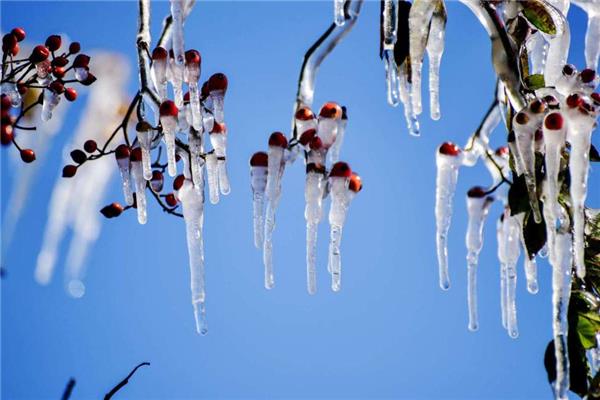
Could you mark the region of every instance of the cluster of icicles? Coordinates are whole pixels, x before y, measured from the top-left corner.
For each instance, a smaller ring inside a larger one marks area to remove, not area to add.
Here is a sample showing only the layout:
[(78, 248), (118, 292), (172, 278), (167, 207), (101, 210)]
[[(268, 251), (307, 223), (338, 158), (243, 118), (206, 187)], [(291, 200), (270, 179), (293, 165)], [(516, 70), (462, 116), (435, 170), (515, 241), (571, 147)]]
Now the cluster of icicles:
[[(422, 71), (424, 55), (427, 54), (429, 62), (429, 81), (430, 115), (433, 120), (437, 120), (441, 117), (439, 101), (439, 75), (441, 59), (444, 51), (445, 31), (447, 16), (444, 0), (416, 0), (411, 3), (403, 0), (384, 0), (382, 20), (382, 57), (385, 65), (388, 103), (394, 107), (402, 103), (409, 134), (416, 136), (421, 135), (417, 117), (422, 113), (422, 97), (421, 93)], [(538, 31), (527, 43), (527, 48), (531, 56), (531, 74), (545, 73), (547, 85), (552, 85), (555, 79), (560, 76), (560, 70), (567, 61), (570, 42), (570, 33), (565, 17), (569, 9), (570, 0), (560, 0), (546, 5), (551, 8), (557, 25), (557, 35), (551, 35)], [(588, 15), (588, 24), (585, 41), (585, 57), (587, 66), (596, 70), (600, 51), (600, 2), (596, 1), (577, 0), (572, 2), (582, 8)], [(394, 49), (400, 39), (406, 41), (408, 55), (399, 66), (394, 56)], [(506, 19), (515, 17), (521, 10), (520, 2), (507, 1), (503, 6)], [(479, 0), (459, 0), (467, 6), (481, 19), (481, 6)], [(334, 0), (336, 16), (344, 14), (338, 6), (339, 0)], [(399, 37), (400, 32), (406, 34), (408, 38)]]
[[(183, 174), (178, 176), (173, 182), (174, 197), (165, 196), (168, 205), (172, 207), (180, 201), (185, 221), (191, 278), (191, 292), (197, 331), (202, 334), (207, 333), (205, 299), (203, 232), (205, 173), (208, 183), (209, 199), (212, 204), (219, 203), (219, 194), (226, 195), (231, 191), (225, 163), (227, 139), (223, 108), (227, 82), (226, 75), (219, 73), (212, 75), (200, 89), (199, 83), (201, 60), (199, 52), (195, 50), (184, 51), (183, 32), (183, 19), (190, 11), (185, 12), (184, 1), (171, 0), (171, 14), (173, 19), (172, 48), (170, 52), (159, 46), (152, 51), (151, 82), (160, 102), (159, 110), (154, 109), (154, 115), (159, 117), (161, 129), (157, 128), (158, 120), (153, 124), (142, 122), (137, 124), (137, 141), (140, 145), (131, 150), (125, 145), (119, 145), (115, 153), (122, 179), (122, 187), (126, 202), (130, 205), (135, 203), (139, 224), (145, 224), (147, 219), (145, 190), (149, 183), (150, 189), (158, 194), (163, 188), (163, 174), (158, 170), (152, 171), (151, 150), (159, 146), (161, 137), (166, 147), (168, 175), (177, 176), (177, 159), (183, 160)], [(177, 134), (187, 138), (187, 149), (177, 144)], [(167, 99), (167, 89), (170, 84), (175, 101)], [(129, 176), (132, 176), (136, 195), (134, 200)], [(208, 138), (213, 150), (206, 151), (206, 138)], [(144, 99), (147, 105), (155, 107), (151, 99)], [(189, 93), (184, 94), (183, 83), (189, 88)]]
[(317, 230), (323, 214), (323, 200), (330, 194), (331, 202), (329, 211), (330, 239), (327, 269), (331, 276), (331, 286), (333, 291), (339, 291), (341, 287), (341, 259), (340, 248), (343, 228), (348, 208), (355, 195), (363, 188), (360, 177), (352, 171), (347, 163), (339, 161), (339, 155), (347, 123), (345, 108), (329, 101), (322, 107), (317, 118), (308, 106), (299, 107), (295, 115), (296, 137), (288, 142), (284, 134), (276, 131), (269, 137), (268, 152), (257, 152), (250, 159), (251, 186), (253, 195), (254, 239), (255, 247), (263, 249), (264, 276), (264, 284), (267, 289), (273, 288), (274, 282), (272, 241), (275, 224), (275, 215), (281, 195), (281, 181), (286, 164), (293, 164), (300, 152), (304, 152), (306, 167), (305, 200), (306, 200), (305, 215), (307, 229), (306, 234), (307, 289), (310, 294), (316, 293), (316, 259)]
[[(452, 143), (443, 143), (436, 153), (437, 171), (435, 216), (437, 229), (436, 237), (441, 289), (447, 290), (450, 286), (447, 256), (447, 238), (452, 211), (452, 202), (460, 165), (473, 166), (479, 157), (483, 158), (493, 176), (492, 189), (472, 188), (467, 195), (468, 226), (466, 237), (467, 251), (469, 330), (478, 330), (476, 276), (478, 255), (482, 247), (483, 225), (493, 200), (488, 194), (500, 184), (508, 171), (509, 155), (513, 157), (516, 176), (524, 175), (534, 222), (539, 223), (544, 219), (547, 233), (547, 251), (553, 271), (553, 327), (557, 364), (556, 394), (563, 399), (568, 389), (568, 365), (566, 352), (567, 312), (570, 294), (572, 265), (580, 278), (585, 277), (584, 250), (584, 203), (586, 198), (591, 138), (600, 109), (600, 95), (593, 92), (600, 80), (594, 70), (586, 69), (578, 73), (572, 65), (566, 65), (554, 88), (539, 89), (536, 93), (537, 97), (515, 115), (512, 122), (514, 134), (509, 135), (508, 147), (493, 152), (488, 149), (488, 135), (500, 120), (500, 109), (492, 111), (484, 123), (479, 135), (474, 137), (463, 152)], [(529, 292), (537, 293), (535, 254), (528, 254), (523, 235), (525, 213), (511, 215), (505, 190), (497, 190), (493, 193), (503, 203), (504, 211), (497, 225), (498, 254), (500, 272), (502, 323), (512, 338), (518, 337), (516, 298), (517, 263), (521, 246), (525, 251), (525, 273)], [(568, 142), (570, 146), (568, 167), (570, 172), (569, 200), (572, 216), (559, 201), (559, 177), (561, 158)], [(537, 188), (535, 173), (535, 152), (544, 156), (545, 176), (541, 188)], [(539, 208), (538, 192), (543, 203), (543, 214)]]

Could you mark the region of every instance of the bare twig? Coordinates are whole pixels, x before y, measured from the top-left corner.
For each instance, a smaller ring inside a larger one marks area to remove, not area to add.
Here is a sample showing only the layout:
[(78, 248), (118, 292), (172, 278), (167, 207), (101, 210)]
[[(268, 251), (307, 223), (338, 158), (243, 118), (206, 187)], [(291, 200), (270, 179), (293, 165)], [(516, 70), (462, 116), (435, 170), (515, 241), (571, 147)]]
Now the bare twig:
[(64, 390), (61, 400), (67, 400), (69, 399), (71, 395), (76, 382), (74, 378), (70, 378)]
[(128, 384), (129, 380), (141, 366), (148, 366), (151, 364), (148, 362), (143, 362), (139, 364), (127, 375), (127, 376), (112, 389), (105, 395), (104, 400), (110, 400), (114, 395), (116, 393), (123, 387)]

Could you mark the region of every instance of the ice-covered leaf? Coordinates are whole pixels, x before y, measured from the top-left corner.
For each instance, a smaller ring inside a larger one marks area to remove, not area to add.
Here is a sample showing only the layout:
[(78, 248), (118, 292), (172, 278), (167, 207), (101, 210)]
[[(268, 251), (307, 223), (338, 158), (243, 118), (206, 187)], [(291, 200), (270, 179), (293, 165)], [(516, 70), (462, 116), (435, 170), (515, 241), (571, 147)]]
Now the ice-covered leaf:
[(557, 31), (556, 24), (552, 17), (551, 12), (548, 8), (549, 7), (545, 2), (538, 0), (530, 0), (522, 2), (523, 10), (523, 14), (531, 24), (544, 33), (551, 35), (556, 35)]
[[(585, 352), (574, 329), (570, 329), (568, 340), (570, 371), (570, 390), (582, 397), (587, 393), (588, 382), (587, 381), (587, 373), (588, 369), (587, 360), (585, 356)], [(548, 382), (552, 385), (556, 378), (556, 363), (554, 342), (552, 339), (548, 344), (544, 356), (544, 364), (547, 374)]]
[(577, 332), (579, 336), (580, 341), (582, 345), (585, 349), (590, 349), (596, 347), (596, 335), (600, 330), (600, 317), (597, 313), (591, 312), (584, 313), (580, 313), (578, 316), (577, 325)]
[[(528, 253), (530, 257), (534, 256), (542, 249), (545, 244), (547, 239), (546, 234), (546, 228), (544, 220), (540, 223), (536, 223), (533, 217), (533, 213), (529, 213), (525, 222), (523, 230), (524, 238)], [(542, 207), (542, 203), (540, 201), (540, 207)]]
[(524, 175), (513, 178), (513, 183), (510, 188), (508, 194), (508, 198), (509, 206), (511, 211), (511, 215), (515, 215), (524, 212), (528, 212), (530, 209)]
[(532, 74), (534, 75), (529, 75), (525, 78), (525, 82), (528, 88), (528, 89), (533, 91), (545, 87), (544, 75), (542, 74)]

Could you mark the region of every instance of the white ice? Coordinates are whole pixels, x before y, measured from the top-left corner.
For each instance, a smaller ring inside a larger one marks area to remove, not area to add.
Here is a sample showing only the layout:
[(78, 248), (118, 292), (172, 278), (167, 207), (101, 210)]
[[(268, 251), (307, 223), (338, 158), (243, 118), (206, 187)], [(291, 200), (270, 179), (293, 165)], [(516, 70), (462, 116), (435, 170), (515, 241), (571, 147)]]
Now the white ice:
[(281, 179), (285, 164), (283, 159), (284, 149), (280, 147), (273, 146), (269, 146), (268, 157), (268, 166), (266, 191), (267, 203), (265, 220), (263, 250), (263, 259), (265, 270), (265, 288), (270, 289), (274, 287), (274, 279), (272, 253), (272, 238), (275, 225), (275, 215), (281, 193)]
[(6, 95), (10, 98), (12, 107), (17, 107), (21, 105), (22, 98), (18, 90), (16, 83), (9, 82), (1, 83), (1, 93)]
[(211, 204), (217, 204), (219, 201), (219, 186), (217, 166), (217, 157), (216, 153), (212, 152), (205, 155), (207, 177), (209, 190), (209, 197)]
[(412, 104), (412, 93), (411, 85), (408, 80), (408, 74), (404, 63), (399, 69), (400, 98), (404, 108), (404, 113), (407, 126), (410, 135), (415, 136), (420, 136), (420, 128), (418, 120)]
[(440, 116), (439, 93), (439, 74), (442, 55), (444, 50), (446, 17), (444, 8), (441, 12), (437, 10), (433, 13), (426, 50), (428, 55), (429, 61), (430, 115), (433, 120), (439, 120)]
[(333, 291), (338, 292), (341, 288), (341, 251), (340, 249), (343, 229), (349, 205), (355, 194), (355, 193), (348, 189), (348, 182), (346, 178), (338, 177), (329, 177), (330, 185), (330, 189), (331, 201), (329, 213), (330, 235), (328, 265), (328, 269), (331, 274), (332, 282), (331, 286)]
[(255, 166), (251, 168), (251, 185), (253, 197), (253, 220), (254, 242), (256, 248), (262, 248), (264, 240), (264, 216), (265, 196), (265, 192), (267, 181), (267, 167)]
[(347, 119), (343, 118), (338, 121), (337, 133), (335, 141), (327, 153), (327, 156), (329, 164), (332, 165), (339, 161), (341, 147), (343, 143), (347, 125)]
[(520, 225), (516, 216), (510, 216), (508, 212), (505, 213), (504, 236), (504, 243), (506, 247), (505, 253), (506, 257), (506, 316), (507, 330), (510, 337), (514, 339), (518, 337), (516, 301), (517, 269), (517, 264), (520, 253)]
[(145, 190), (147, 181), (144, 177), (142, 163), (141, 161), (132, 161), (131, 164), (131, 174), (132, 174), (135, 186), (137, 215), (138, 221), (141, 224), (145, 224), (147, 221), (147, 203)]
[(227, 135), (224, 133), (214, 133), (210, 135), (211, 144), (218, 158), (217, 165), (217, 172), (220, 190), (222, 195), (228, 195), (230, 192), (230, 184), (227, 171), (226, 157), (227, 139)]
[(142, 161), (143, 173), (144, 179), (149, 180), (152, 178), (151, 157), (151, 153), (150, 155), (152, 141), (155, 131), (151, 129), (145, 131), (137, 131), (137, 135), (138, 141), (140, 145), (142, 156)]
[(344, 6), (345, 0), (333, 0), (334, 10), (334, 21), (336, 25), (340, 26), (344, 25), (345, 21), (345, 17)]
[(513, 121), (513, 125), (515, 134), (517, 151), (516, 158), (519, 158), (522, 165), (529, 198), (529, 201), (536, 223), (540, 223), (542, 221), (537, 195), (537, 189), (535, 173), (535, 164), (534, 139), (535, 131), (540, 122), (538, 117), (528, 113), (529, 120), (527, 124), (521, 125), (516, 122), (516, 115)]
[(306, 229), (306, 252), (307, 274), (307, 289), (310, 294), (316, 294), (316, 255), (317, 235), (318, 225), (322, 217), (322, 203), (326, 182), (322, 173), (314, 172), (308, 172), (306, 176), (305, 189), (305, 197), (306, 205), (305, 209)]
[(434, 1), (418, 1), (413, 3), (409, 13), (409, 29), (410, 53), (412, 77), (411, 81), (412, 85), (412, 106), (416, 115), (420, 114), (422, 109), (421, 98), (421, 80), (423, 57), (426, 49), (429, 26), (432, 19), (436, 4)]
[(165, 143), (166, 147), (168, 167), (167, 170), (169, 175), (173, 177), (177, 174), (177, 170), (175, 152), (175, 136), (177, 128), (177, 118), (170, 116), (162, 116), (160, 119), (163, 129), (163, 139)]

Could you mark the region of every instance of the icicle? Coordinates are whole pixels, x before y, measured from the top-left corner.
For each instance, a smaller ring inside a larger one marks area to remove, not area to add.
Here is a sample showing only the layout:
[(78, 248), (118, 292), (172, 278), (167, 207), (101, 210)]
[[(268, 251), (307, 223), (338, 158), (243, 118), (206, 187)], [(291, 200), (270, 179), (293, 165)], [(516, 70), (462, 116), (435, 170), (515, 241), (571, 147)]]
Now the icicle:
[(483, 243), (483, 226), (488, 213), (489, 207), (493, 200), (491, 197), (486, 197), (486, 193), (484, 189), (480, 187), (474, 187), (469, 190), (467, 195), (468, 225), (466, 236), (468, 280), (468, 298), (469, 320), (468, 328), (472, 331), (478, 330), (479, 324), (478, 320), (477, 299), (477, 271), (478, 259)]
[(578, 277), (582, 279), (585, 277), (586, 271), (584, 260), (584, 226), (585, 222), (584, 213), (584, 205), (587, 195), (587, 184), (589, 169), (589, 152), (591, 144), (591, 135), (594, 129), (595, 118), (588, 114), (586, 109), (572, 109), (568, 110), (569, 122), (567, 133), (567, 141), (571, 144), (571, 148), (569, 160), (569, 167), (571, 180), (570, 189), (570, 194), (573, 210), (574, 262)]
[(437, 2), (426, 0), (418, 0), (413, 3), (409, 13), (410, 55), (412, 77), (411, 81), (412, 87), (411, 95), (412, 99), (412, 106), (416, 115), (420, 114), (422, 110), (421, 97), (421, 78), (423, 58), (427, 43), (429, 28)]
[(565, 97), (572, 93), (577, 83), (578, 70), (571, 64), (567, 64), (563, 66), (561, 75), (557, 79), (555, 84), (556, 90), (559, 94)]
[(529, 197), (529, 201), (536, 223), (540, 223), (542, 221), (537, 195), (537, 189), (535, 171), (534, 142), (534, 135), (539, 122), (539, 117), (530, 113), (525, 109), (516, 114), (513, 120), (513, 124), (516, 140), (517, 157), (521, 160), (522, 165), (524, 169), (525, 181), (527, 188)]
[(307, 171), (305, 187), (305, 197), (306, 205), (305, 209), (306, 229), (306, 252), (307, 274), (307, 289), (310, 294), (316, 294), (316, 255), (317, 235), (318, 225), (322, 217), (322, 203), (326, 182), (324, 178), (325, 170), (324, 166), (313, 163), (307, 164)]
[(452, 203), (458, 175), (458, 168), (461, 164), (462, 160), (461, 150), (457, 146), (450, 142), (446, 142), (441, 145), (436, 153), (437, 178), (436, 179), (436, 203), (435, 207), (436, 227), (436, 245), (439, 270), (439, 281), (440, 287), (444, 290), (450, 289), (450, 281), (448, 271), (447, 248), (447, 236), (451, 221), (452, 211)]
[(587, 3), (589, 8), (596, 7), (596, 10), (588, 10), (588, 22), (585, 40), (585, 56), (587, 68), (593, 69), (594, 71), (598, 71), (598, 61), (600, 54), (600, 4), (596, 3)]
[(213, 110), (214, 120), (219, 123), (224, 123), (224, 97), (226, 93), (228, 85), (228, 80), (225, 74), (221, 73), (216, 73), (209, 78), (208, 83), (208, 89), (210, 98), (211, 98)]
[(141, 157), (142, 162), (143, 172), (144, 179), (148, 180), (152, 179), (151, 157), (150, 153), (151, 149), (152, 140), (155, 132), (148, 123), (144, 122), (139, 122), (136, 128), (137, 134), (137, 138), (140, 145), (141, 151)]
[(173, 54), (170, 54), (168, 65), (167, 74), (167, 78), (173, 89), (173, 93), (176, 106), (179, 108), (183, 108), (183, 82), (184, 68), (183, 64), (178, 64), (173, 57)]
[(201, 185), (201, 181), (203, 178), (202, 173), (202, 169), (203, 161), (201, 158), (203, 151), (203, 147), (201, 133), (191, 129), (188, 135), (188, 142), (190, 153), (191, 174), (194, 185), (198, 190)]
[(395, 107), (399, 105), (400, 101), (400, 84), (399, 79), (398, 68), (394, 59), (393, 50), (386, 49), (383, 53), (385, 67), (386, 73), (387, 95), (387, 100), (390, 105)]
[(394, 47), (397, 41), (398, 9), (398, 0), (385, 0), (383, 12), (383, 58), (386, 72), (387, 94), (388, 103), (393, 106), (397, 106), (400, 102), (399, 83), (398, 68), (394, 56)]
[(408, 73), (407, 73), (405, 64), (399, 68), (400, 98), (403, 104), (405, 118), (407, 125), (408, 130), (410, 135), (415, 136), (420, 136), (420, 126), (412, 105), (411, 85), (408, 80)]
[(162, 47), (157, 47), (153, 50), (152, 55), (151, 78), (155, 87), (156, 87), (160, 101), (164, 101), (167, 97), (167, 70), (168, 54), (167, 50)]
[(133, 205), (133, 197), (131, 189), (130, 178), (130, 149), (124, 144), (120, 144), (116, 149), (115, 154), (118, 166), (122, 181), (122, 187), (125, 200), (128, 205)]
[(303, 133), (309, 130), (317, 130), (317, 120), (315, 116), (310, 107), (300, 107), (296, 112), (294, 118), (294, 122), (296, 130), (296, 134), (297, 138), (301, 137)]
[(61, 98), (59, 94), (50, 89), (45, 89), (43, 92), (43, 98), (41, 118), (44, 121), (49, 121), (52, 117), (53, 111), (60, 102)]
[(207, 333), (205, 302), (205, 285), (203, 237), (203, 193), (195, 190), (191, 181), (186, 179), (177, 193), (182, 204), (182, 209), (185, 221), (189, 260), (191, 283), (192, 302), (193, 306), (197, 332), (203, 335)]
[(318, 136), (321, 140), (324, 148), (328, 149), (333, 145), (336, 140), (339, 122), (342, 116), (342, 109), (337, 103), (329, 102), (323, 105), (320, 111), (318, 121)]
[(22, 99), (17, 87), (16, 83), (9, 82), (1, 83), (1, 94), (5, 94), (9, 97), (11, 101), (11, 105), (14, 107), (18, 107), (21, 105)]
[(253, 199), (253, 221), (254, 243), (256, 248), (262, 248), (264, 240), (263, 232), (264, 226), (264, 199), (267, 182), (267, 177), (268, 155), (264, 152), (257, 152), (250, 158), (250, 166), (251, 184)]
[(263, 259), (265, 270), (265, 288), (270, 289), (274, 287), (274, 279), (272, 253), (272, 237), (275, 226), (275, 214), (281, 194), (281, 180), (285, 164), (283, 158), (285, 149), (287, 148), (287, 140), (281, 132), (274, 132), (269, 139), (267, 180), (266, 189), (267, 203), (264, 232), (263, 253)]
[(185, 54), (186, 63), (184, 76), (189, 88), (189, 94), (190, 102), (189, 106), (191, 110), (191, 124), (197, 132), (202, 130), (202, 118), (200, 110), (201, 105), (200, 102), (200, 96), (198, 82), (200, 75), (200, 70), (201, 58), (200, 53), (196, 50), (187, 50)]
[(217, 165), (217, 172), (220, 190), (222, 195), (228, 195), (230, 192), (230, 185), (226, 165), (227, 130), (224, 123), (215, 123), (211, 132), (210, 133), (210, 140), (213, 148), (218, 158)]
[(545, 64), (548, 46), (541, 32), (537, 32), (530, 37), (526, 44), (528, 53), (530, 60), (530, 74), (544, 74)]
[[(569, 399), (567, 394), (569, 387), (569, 362), (567, 345), (568, 325), (567, 313), (569, 304), (571, 285), (571, 269), (572, 263), (571, 250), (572, 238), (569, 232), (568, 221), (565, 225), (561, 226), (555, 236), (555, 241), (554, 245), (551, 249), (550, 262), (552, 266), (552, 281), (553, 293), (552, 297), (553, 305), (553, 330), (556, 364), (555, 398), (560, 399)], [(568, 217), (564, 214), (561, 219), (566, 220)]]
[(524, 234), (524, 221), (525, 213), (521, 213), (516, 215), (517, 221), (519, 224), (519, 233), (521, 245), (524, 255), (524, 270), (526, 278), (527, 285), (527, 289), (529, 293), (534, 294), (538, 293), (539, 289), (537, 278), (537, 265), (535, 255), (532, 258), (529, 254), (526, 244)]
[(510, 216), (506, 212), (504, 226), (505, 232), (506, 276), (506, 314), (507, 330), (510, 337), (514, 339), (518, 337), (517, 315), (516, 304), (517, 264), (520, 253), (520, 235), (519, 230), (520, 226), (517, 220), (516, 216)]
[(426, 49), (429, 60), (429, 75), (430, 97), (430, 115), (433, 120), (439, 120), (440, 116), (439, 93), (439, 73), (441, 60), (444, 49), (446, 18), (447, 20), (446, 10), (443, 1), (437, 2), (437, 4), (431, 23)]
[(549, 87), (554, 86), (561, 75), (561, 71), (567, 60), (569, 52), (570, 42), (570, 29), (565, 17), (566, 11), (564, 15), (559, 11), (553, 7), (549, 7), (545, 9), (549, 11), (556, 28), (556, 34), (552, 36), (543, 34), (549, 43), (544, 74), (545, 85)]
[(507, 267), (506, 262), (507, 258), (506, 251), (506, 241), (504, 225), (505, 218), (507, 218), (507, 214), (505, 211), (501, 216), (497, 222), (496, 232), (497, 236), (497, 243), (498, 247), (497, 254), (500, 265), (500, 292), (501, 316), (502, 324), (505, 329), (507, 328), (507, 300), (506, 296), (507, 276)]
[(143, 175), (142, 158), (142, 152), (140, 148), (136, 147), (131, 152), (130, 161), (131, 159), (131, 173), (133, 177), (136, 191), (136, 205), (138, 221), (141, 225), (147, 223), (147, 204), (145, 191), (147, 182)]
[(209, 199), (212, 204), (217, 204), (219, 201), (219, 187), (217, 167), (217, 155), (213, 152), (206, 154), (205, 158), (208, 184), (209, 188)]
[(346, 111), (346, 107), (342, 106), (342, 117), (338, 122), (336, 139), (334, 143), (329, 150), (327, 154), (328, 156), (328, 164), (332, 165), (339, 161), (340, 150), (343, 143), (348, 120)]
[(165, 100), (160, 107), (160, 120), (163, 132), (163, 138), (166, 144), (168, 165), (168, 172), (170, 176), (175, 176), (177, 172), (175, 152), (175, 138), (178, 122), (177, 118), (179, 110), (173, 101), (169, 100)]
[(345, 13), (344, 8), (345, 0), (333, 0), (334, 8), (334, 21), (337, 26), (341, 26), (344, 25), (345, 21)]

